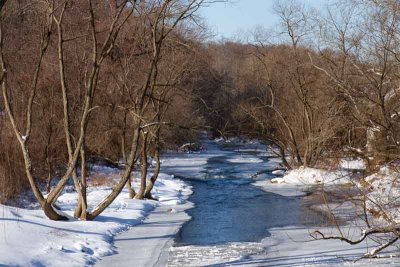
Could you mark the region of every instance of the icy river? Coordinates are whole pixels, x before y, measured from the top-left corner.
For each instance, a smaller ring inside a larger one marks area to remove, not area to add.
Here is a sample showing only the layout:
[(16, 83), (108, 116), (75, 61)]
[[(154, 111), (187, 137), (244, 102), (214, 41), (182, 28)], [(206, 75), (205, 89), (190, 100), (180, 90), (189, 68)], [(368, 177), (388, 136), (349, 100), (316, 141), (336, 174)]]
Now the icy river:
[[(186, 212), (191, 216), (191, 220), (185, 223), (177, 235), (173, 246), (169, 252), (168, 266), (213, 266), (240, 265), (245, 260), (252, 256), (267, 253), (261, 241), (270, 235), (269, 229), (276, 227), (290, 227), (303, 226), (309, 224), (318, 224), (321, 219), (317, 214), (305, 210), (298, 197), (287, 197), (262, 190), (252, 184), (259, 179), (266, 179), (274, 177), (271, 172), (279, 167), (278, 160), (273, 154), (268, 152), (262, 144), (256, 143), (223, 142), (205, 141), (204, 143), (206, 150), (199, 153), (188, 153), (182, 161), (182, 154), (168, 154), (166, 161), (166, 167), (172, 173), (188, 182), (193, 188), (193, 195), (188, 199), (196, 206)], [(178, 156), (180, 164), (176, 165)]]

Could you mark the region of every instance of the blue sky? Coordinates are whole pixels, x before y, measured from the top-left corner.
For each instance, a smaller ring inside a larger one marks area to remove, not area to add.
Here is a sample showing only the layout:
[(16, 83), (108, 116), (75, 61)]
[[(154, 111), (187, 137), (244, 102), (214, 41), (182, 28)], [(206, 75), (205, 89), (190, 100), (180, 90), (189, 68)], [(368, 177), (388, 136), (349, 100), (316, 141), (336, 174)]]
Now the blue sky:
[[(206, 20), (207, 25), (211, 28), (213, 33), (217, 34), (216, 38), (235, 38), (238, 33), (251, 30), (260, 25), (267, 28), (272, 27), (277, 23), (278, 19), (273, 13), (272, 7), (273, 7), (274, 0), (231, 0), (231, 3), (216, 3), (202, 9), (201, 14)], [(328, 0), (299, 0), (316, 8), (323, 8), (324, 4)]]

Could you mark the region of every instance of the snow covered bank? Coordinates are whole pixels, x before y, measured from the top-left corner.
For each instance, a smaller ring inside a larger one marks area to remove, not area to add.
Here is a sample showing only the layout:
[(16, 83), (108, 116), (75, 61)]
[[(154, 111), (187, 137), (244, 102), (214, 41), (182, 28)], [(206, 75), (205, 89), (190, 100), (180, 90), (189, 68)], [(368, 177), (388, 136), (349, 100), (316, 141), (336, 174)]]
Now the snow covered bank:
[[(326, 190), (332, 193), (329, 203), (313, 203), (313, 199), (318, 199), (318, 193), (303, 198), (312, 210), (331, 215), (334, 214), (336, 220), (345, 223), (340, 226), (340, 231), (335, 227), (326, 226), (297, 228), (284, 227), (271, 229), (271, 236), (262, 241), (267, 250), (268, 257), (255, 255), (250, 257), (245, 266), (274, 266), (278, 265), (287, 266), (359, 266), (398, 265), (399, 259), (390, 258), (394, 255), (398, 255), (398, 246), (389, 247), (379, 255), (382, 259), (364, 259), (355, 263), (353, 261), (360, 258), (367, 253), (380, 246), (383, 241), (392, 237), (381, 235), (370, 237), (367, 241), (354, 246), (335, 240), (314, 240), (310, 233), (318, 229), (327, 236), (340, 236), (344, 233), (347, 238), (356, 240), (368, 227), (362, 219), (364, 215), (361, 201), (362, 192), (366, 193), (365, 203), (368, 212), (369, 224), (378, 227), (388, 227), (395, 223), (400, 223), (400, 214), (398, 207), (400, 207), (400, 173), (396, 165), (385, 166), (373, 174), (363, 179), (361, 171), (366, 169), (365, 163), (358, 159), (342, 159), (335, 170), (326, 170), (302, 167), (285, 173), (282, 178), (274, 178), (269, 181), (265, 179), (254, 183), (264, 190), (285, 196), (302, 196), (306, 190), (312, 192), (316, 185), (326, 185)], [(343, 196), (338, 190), (338, 185), (345, 185), (350, 183), (352, 187), (344, 187)], [(346, 194), (355, 193), (353, 201)], [(283, 174), (277, 171), (272, 174), (279, 175)]]
[[(108, 209), (94, 221), (86, 222), (72, 219), (66, 222), (49, 221), (41, 210), (28, 210), (1, 205), (0, 225), (2, 233), (0, 240), (0, 264), (24, 266), (84, 266), (93, 263), (102, 257), (114, 253), (113, 244), (113, 236), (135, 225), (140, 224), (151, 211), (158, 205), (177, 205), (184, 203), (191, 191), (189, 187), (183, 182), (165, 174), (161, 174), (155, 186), (153, 195), (159, 198), (159, 202), (147, 200), (143, 201), (129, 199), (127, 190), (123, 191)], [(57, 203), (67, 215), (72, 216), (76, 201), (76, 193), (66, 193), (61, 195)], [(88, 196), (89, 207), (97, 203), (112, 190), (108, 187), (103, 186), (90, 189)], [(136, 189), (138, 184), (134, 183)]]
[(378, 219), (384, 224), (393, 223), (400, 223), (400, 213), (399, 209), (400, 205), (400, 171), (396, 168), (391, 168), (387, 166), (383, 166), (380, 170), (373, 174), (365, 178), (366, 185), (364, 186), (370, 191), (367, 195), (367, 199), (366, 204), (369, 211)]
[[(341, 235), (335, 227), (321, 226), (310, 227), (279, 227), (267, 230), (272, 234), (261, 242), (267, 253), (251, 255), (239, 263), (248, 266), (355, 266), (359, 267), (364, 266), (397, 266), (399, 261), (396, 259), (387, 258), (379, 259), (364, 259), (355, 263), (353, 261), (359, 258), (379, 245), (372, 239), (354, 246), (342, 242), (338, 240), (314, 240), (310, 234), (317, 229), (323, 232), (328, 236), (333, 235)], [(348, 201), (343, 202), (339, 201), (334, 203), (322, 204), (316, 204), (309, 207), (310, 209), (324, 213), (333, 213), (339, 221), (347, 221), (346, 225), (341, 225), (341, 230), (345, 235), (356, 239), (361, 235), (361, 231), (365, 229), (365, 225), (357, 219), (359, 214), (353, 203)], [(305, 196), (304, 190), (311, 188), (314, 182), (319, 180), (312, 177), (307, 177), (308, 184), (294, 180), (297, 183), (290, 183), (274, 184), (267, 180), (256, 181), (255, 185), (260, 187), (267, 192), (271, 192), (285, 196)], [(383, 256), (389, 256), (398, 253), (397, 247), (392, 247), (384, 252)], [(235, 261), (228, 263), (235, 266)], [(391, 194), (387, 191), (387, 195)], [(378, 180), (375, 180), (375, 185)]]
[[(262, 242), (266, 249), (267, 257), (260, 255), (255, 255), (247, 259), (245, 266), (299, 266), (306, 267), (316, 266), (320, 267), (343, 266), (363, 267), (386, 266), (398, 266), (398, 259), (365, 259), (355, 262), (354, 261), (360, 258), (365, 252), (369, 251), (368, 245), (375, 245), (373, 241), (352, 246), (344, 243), (338, 240), (313, 240), (310, 235), (310, 229), (295, 227), (280, 228), (270, 229), (271, 236), (263, 240)], [(360, 232), (354, 228), (346, 226), (342, 228), (343, 231), (355, 236), (359, 236)], [(339, 234), (336, 229), (330, 228), (324, 228), (324, 231), (329, 234)], [(389, 249), (392, 253), (395, 249)]]
[(119, 266), (117, 267), (148, 266), (167, 266), (169, 248), (171, 247), (175, 236), (183, 224), (191, 218), (185, 211), (194, 206), (190, 201), (180, 205), (163, 205), (156, 207), (142, 223), (115, 237), (114, 244), (117, 253), (103, 258), (95, 265), (101, 267)]
[(272, 183), (285, 184), (305, 185), (322, 184), (344, 184), (349, 183), (349, 176), (348, 172), (339, 170), (340, 171), (330, 171), (319, 169), (305, 167), (301, 167), (290, 171), (281, 178), (275, 178), (271, 180)]
[[(350, 181), (350, 174), (349, 170), (361, 170), (365, 169), (365, 164), (360, 160), (341, 160), (338, 170), (332, 171), (302, 167), (288, 172), (281, 178), (275, 178), (270, 181), (258, 181), (256, 185), (263, 187), (268, 191), (280, 193), (284, 195), (298, 194), (298, 191), (305, 186), (320, 185), (336, 185), (351, 184), (354, 188), (358, 188), (360, 192), (367, 190), (366, 199), (366, 206), (368, 210), (375, 219), (380, 219), (384, 225), (390, 222), (400, 223), (400, 213), (398, 207), (400, 207), (400, 172), (396, 166), (382, 166), (379, 170), (363, 179)], [(293, 190), (298, 186), (295, 193)]]
[(339, 167), (343, 169), (352, 170), (362, 170), (366, 169), (366, 163), (361, 159), (342, 159), (339, 164)]

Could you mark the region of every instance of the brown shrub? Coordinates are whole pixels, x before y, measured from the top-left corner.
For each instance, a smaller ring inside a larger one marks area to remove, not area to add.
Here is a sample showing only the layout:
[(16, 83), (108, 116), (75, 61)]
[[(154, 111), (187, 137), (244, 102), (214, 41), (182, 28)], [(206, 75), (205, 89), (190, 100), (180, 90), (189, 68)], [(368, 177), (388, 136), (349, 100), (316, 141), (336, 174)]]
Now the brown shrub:
[(23, 159), (19, 148), (14, 136), (12, 136), (10, 131), (7, 130), (7, 126), (4, 122), (3, 118), (0, 118), (0, 146), (1, 150), (0, 157), (0, 203), (3, 203), (8, 200), (14, 198), (19, 195), (25, 186), (26, 182)]

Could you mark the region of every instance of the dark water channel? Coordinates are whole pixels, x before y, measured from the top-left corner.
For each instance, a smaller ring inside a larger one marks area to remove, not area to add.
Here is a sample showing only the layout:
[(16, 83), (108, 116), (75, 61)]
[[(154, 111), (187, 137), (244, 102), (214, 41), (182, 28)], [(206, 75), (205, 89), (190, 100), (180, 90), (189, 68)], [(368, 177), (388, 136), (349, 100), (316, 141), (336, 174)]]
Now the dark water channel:
[(261, 153), (259, 149), (242, 149), (244, 145), (234, 145), (218, 145), (218, 149), (224, 152), (209, 159), (202, 173), (202, 179), (185, 178), (193, 187), (194, 194), (188, 199), (196, 206), (186, 212), (193, 218), (185, 224), (177, 235), (175, 242), (175, 247), (193, 245), (200, 246), (219, 245), (234, 242), (258, 242), (269, 235), (268, 229), (275, 227), (295, 226), (309, 224), (318, 224), (322, 219), (319, 215), (305, 209), (298, 197), (288, 197), (266, 192), (252, 184), (254, 181), (252, 177), (256, 172), (268, 176), (277, 165), (270, 162), (271, 158)]

